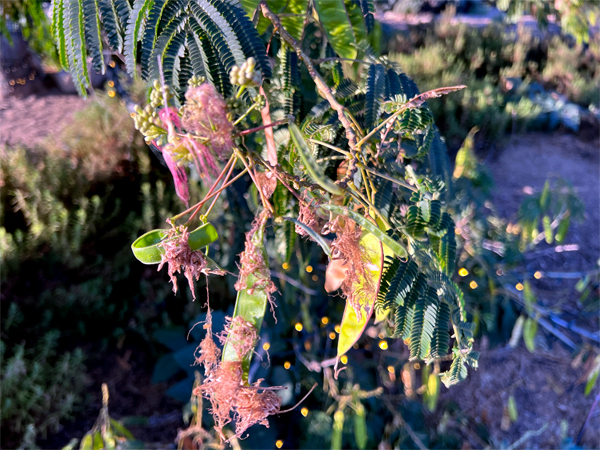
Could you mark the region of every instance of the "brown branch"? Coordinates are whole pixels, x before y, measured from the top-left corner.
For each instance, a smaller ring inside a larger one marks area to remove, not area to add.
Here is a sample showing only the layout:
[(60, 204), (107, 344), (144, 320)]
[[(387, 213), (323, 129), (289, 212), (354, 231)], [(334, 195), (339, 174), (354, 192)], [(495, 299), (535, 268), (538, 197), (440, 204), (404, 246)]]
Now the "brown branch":
[(340, 121), (345, 130), (352, 157), (349, 163), (347, 172), (345, 177), (338, 183), (345, 187), (352, 178), (358, 169), (356, 165), (357, 140), (353, 125), (346, 115), (344, 106), (339, 103), (335, 98), (332, 91), (315, 67), (312, 61), (302, 50), (300, 45), (283, 27), (279, 18), (269, 7), (264, 0), (261, 4), (263, 15), (272, 22), (276, 31), (280, 34), (281, 38), (291, 46), (306, 66), (311, 77), (315, 83), (321, 95), (329, 102), (331, 106), (337, 113)]
[(265, 134), (267, 146), (267, 158), (271, 165), (277, 165), (277, 151), (275, 143), (273, 130), (270, 126), (272, 123), (268, 99), (264, 90), (262, 86), (260, 88), (260, 93), (264, 96), (265, 100), (265, 105), (261, 112), (262, 119), (265, 126)]

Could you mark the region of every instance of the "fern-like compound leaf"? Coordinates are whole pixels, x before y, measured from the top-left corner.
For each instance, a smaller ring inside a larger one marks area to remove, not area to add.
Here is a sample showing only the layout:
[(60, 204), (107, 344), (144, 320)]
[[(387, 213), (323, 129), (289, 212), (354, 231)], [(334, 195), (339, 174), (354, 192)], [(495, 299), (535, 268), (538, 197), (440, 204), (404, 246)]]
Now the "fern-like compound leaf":
[(437, 310), (439, 301), (435, 288), (429, 286), (421, 297), (417, 301), (415, 305), (410, 336), (410, 358), (414, 359), (418, 358), (423, 359), (429, 355), (431, 345), (431, 341), (435, 327)]
[(210, 2), (223, 16), (227, 23), (236, 25), (233, 29), (241, 45), (243, 52), (246, 57), (254, 57), (256, 61), (256, 67), (262, 72), (264, 79), (270, 79), (272, 75), (271, 68), (267, 55), (265, 47), (256, 29), (250, 19), (237, 0), (210, 0)]
[(89, 81), (85, 47), (85, 38), (83, 12), (79, 0), (64, 0), (65, 4), (65, 21), (68, 26), (68, 34), (66, 37), (66, 43), (69, 67), (71, 71), (74, 85), (81, 96), (86, 96), (86, 89), (89, 85)]
[(442, 301), (439, 305), (436, 318), (435, 329), (432, 339), (430, 356), (434, 358), (444, 356), (448, 353), (449, 343), (449, 337), (448, 330), (450, 322), (450, 307), (446, 302)]
[(129, 0), (110, 0), (114, 6), (120, 26), (120, 29), (123, 34), (126, 33), (127, 26), (128, 24), (132, 9)]
[(218, 11), (217, 9), (205, 0), (197, 0), (190, 3), (190, 6), (193, 16), (208, 36), (211, 43), (214, 48), (214, 52), (220, 61), (225, 72), (228, 75), (234, 65), (241, 66), (246, 61), (238, 39), (231, 26)]
[(455, 356), (449, 370), (441, 375), (441, 380), (447, 388), (460, 382), (464, 380), (467, 376), (467, 369), (463, 359), (459, 356)]
[(414, 281), (418, 275), (418, 265), (411, 259), (407, 262), (401, 262), (400, 266), (396, 271), (385, 296), (385, 308), (389, 308), (395, 305), (404, 305), (404, 300), (410, 291)]
[(205, 77), (209, 82), (213, 82), (212, 75), (208, 63), (208, 59), (205, 53), (199, 36), (191, 30), (191, 26), (188, 22), (188, 32), (187, 43), (190, 55), (190, 61), (192, 66), (193, 74), (200, 77)]
[(375, 22), (373, 14), (374, 8), (372, 0), (358, 0), (361, 8), (364, 19), (366, 29), (367, 33), (370, 33), (374, 30)]
[(414, 313), (414, 308), (417, 301), (424, 293), (427, 287), (427, 278), (423, 273), (419, 273), (410, 292), (404, 302), (404, 306), (397, 306), (396, 309), (394, 323), (394, 337), (398, 338), (409, 339), (412, 326)]
[(385, 260), (384, 269), (380, 283), (380, 288), (378, 294), (378, 306), (385, 309), (384, 307), (386, 294), (389, 290), (392, 280), (397, 271), (403, 263), (400, 259), (393, 257), (388, 256)]
[(65, 32), (66, 31), (65, 22), (66, 13), (64, 4), (65, 0), (53, 0), (52, 7), (53, 16), (52, 27), (53, 36), (57, 47), (59, 59), (62, 67), (68, 70), (69, 66), (67, 51), (67, 46)]
[(92, 66), (95, 71), (104, 74), (105, 70), (104, 58), (102, 51), (102, 40), (99, 16), (98, 0), (82, 0), (82, 10), (85, 26), (85, 36), (89, 53), (92, 57)]
[(178, 7), (166, 8), (169, 3), (167, 0), (155, 0), (148, 14), (148, 18), (146, 23), (142, 41), (141, 69), (142, 77), (146, 80), (149, 76), (149, 67), (151, 58), (159, 31), (159, 25), (164, 12), (168, 21), (171, 21), (175, 15), (179, 13), (184, 5), (179, 5), (177, 1), (171, 2), (171, 6), (177, 4)]
[(106, 33), (110, 47), (115, 51), (121, 53), (123, 52), (123, 36), (124, 32), (120, 24), (116, 8), (116, 2), (109, 0), (97, 0), (98, 7), (101, 17), (101, 21)]
[(450, 214), (444, 213), (441, 222), (441, 227), (446, 229), (447, 231), (444, 236), (440, 240), (440, 245), (439, 249), (440, 263), (445, 273), (449, 276), (453, 274), (455, 267), (456, 249), (455, 226)]
[(379, 64), (374, 64), (369, 67), (369, 70), (367, 80), (367, 86), (365, 108), (366, 108), (365, 119), (365, 125), (368, 129), (372, 129), (378, 120), (382, 101), (386, 98), (386, 75), (383, 66)]
[(124, 48), (124, 53), (127, 71), (131, 76), (135, 76), (136, 72), (137, 42), (142, 38), (143, 35), (146, 18), (155, 0), (134, 0), (134, 4), (127, 24)]

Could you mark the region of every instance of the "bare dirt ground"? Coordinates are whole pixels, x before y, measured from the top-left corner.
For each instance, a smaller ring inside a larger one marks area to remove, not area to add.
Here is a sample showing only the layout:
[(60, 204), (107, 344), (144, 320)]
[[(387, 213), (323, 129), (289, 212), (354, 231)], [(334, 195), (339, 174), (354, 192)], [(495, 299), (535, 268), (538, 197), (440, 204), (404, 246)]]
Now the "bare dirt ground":
[[(456, 402), (466, 415), (489, 430), (494, 442), (508, 444), (514, 443), (528, 431), (548, 426), (540, 435), (532, 437), (516, 448), (560, 448), (561, 436), (564, 432), (572, 439), (576, 439), (599, 389), (585, 397), (584, 390), (587, 374), (591, 368), (592, 357), (585, 364), (577, 357), (578, 352), (569, 348), (545, 331), (539, 331), (534, 355), (521, 344), (515, 349), (508, 346), (487, 350), (483, 341), (479, 370), (470, 374), (466, 381), (443, 394), (444, 399)], [(598, 138), (584, 140), (572, 135), (531, 134), (515, 137), (491, 165), (497, 188), (494, 192), (494, 203), (503, 216), (516, 218), (519, 205), (527, 192), (540, 192), (547, 178), (560, 176), (570, 181), (585, 205), (585, 222), (573, 224), (567, 236), (566, 243), (579, 245), (579, 251), (542, 253), (527, 260), (527, 269), (533, 271), (587, 271), (595, 269), (600, 253), (600, 165), (600, 149)], [(598, 335), (598, 317), (583, 318), (578, 300), (579, 295), (574, 289), (575, 280), (542, 279), (535, 285), (538, 302), (547, 308), (560, 307), (561, 312), (575, 318), (578, 325)], [(600, 418), (597, 410), (586, 428), (581, 443), (589, 448), (600, 448)], [(515, 398), (519, 420), (503, 431), (501, 423), (510, 395)], [(481, 443), (471, 431), (463, 429), (465, 437), (470, 446), (480, 449)], [(545, 244), (541, 244), (541, 249), (550, 248)]]
[(57, 136), (69, 122), (75, 112), (83, 108), (87, 101), (76, 95), (49, 94), (41, 96), (32, 96), (21, 98), (10, 97), (0, 100), (0, 145), (4, 144), (13, 145), (20, 144), (28, 146), (34, 146), (48, 136)]

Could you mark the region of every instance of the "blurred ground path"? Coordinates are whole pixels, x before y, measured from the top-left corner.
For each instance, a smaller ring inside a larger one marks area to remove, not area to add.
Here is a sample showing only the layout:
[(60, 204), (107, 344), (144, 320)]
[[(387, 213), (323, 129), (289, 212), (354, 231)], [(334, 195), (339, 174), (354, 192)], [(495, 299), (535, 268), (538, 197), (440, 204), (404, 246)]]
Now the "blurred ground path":
[(556, 254), (550, 259), (541, 259), (537, 261), (541, 266), (535, 270), (548, 270), (547, 265), (558, 271), (590, 270), (596, 263), (600, 255), (600, 147), (598, 139), (584, 139), (568, 134), (544, 134), (540, 133), (514, 137), (491, 167), (497, 187), (493, 193), (493, 201), (503, 217), (515, 217), (519, 206), (527, 192), (541, 192), (547, 178), (561, 177), (569, 181), (585, 205), (585, 221), (581, 223), (572, 223), (565, 244), (570, 243), (579, 244), (579, 252)]
[(21, 144), (29, 147), (33, 146), (49, 136), (57, 136), (72, 118), (74, 113), (86, 106), (86, 100), (76, 95), (66, 95), (62, 94), (50, 95), (32, 96), (24, 98), (9, 97), (0, 100), (0, 146), (5, 144), (12, 145)]
[[(541, 329), (536, 340), (536, 351), (532, 355), (521, 341), (515, 349), (503, 345), (489, 350), (482, 340), (480, 349), (482, 353), (478, 371), (471, 371), (467, 380), (449, 390), (442, 388), (442, 402), (455, 402), (471, 423), (463, 427), (464, 438), (478, 449), (480, 444), (475, 435), (476, 424), (483, 424), (489, 431), (496, 443), (512, 444), (530, 430), (538, 430), (545, 424), (549, 425), (544, 432), (528, 440), (521, 448), (541, 449), (560, 448), (561, 424), (567, 425), (567, 435), (575, 439), (594, 400), (596, 389), (587, 398), (584, 394), (585, 383), (593, 357), (584, 362), (577, 358), (578, 351), (573, 351)], [(556, 253), (542, 252), (526, 260), (526, 269), (530, 271), (541, 270), (566, 272), (590, 270), (594, 268), (600, 254), (600, 146), (598, 137), (586, 139), (570, 134), (543, 134), (539, 133), (515, 137), (489, 166), (497, 183), (493, 193), (493, 203), (503, 217), (515, 219), (520, 204), (527, 193), (540, 193), (547, 177), (561, 177), (570, 181), (585, 206), (585, 222), (572, 224), (564, 244), (578, 244), (579, 251)], [(598, 317), (593, 313), (584, 313), (574, 286), (576, 280), (543, 279), (535, 281), (537, 303), (594, 333), (598, 333)], [(582, 442), (587, 448), (600, 448), (600, 411), (596, 411), (587, 427)], [(501, 425), (510, 395), (514, 397), (518, 413), (518, 420), (503, 431)], [(542, 243), (536, 250), (549, 248), (548, 244)]]

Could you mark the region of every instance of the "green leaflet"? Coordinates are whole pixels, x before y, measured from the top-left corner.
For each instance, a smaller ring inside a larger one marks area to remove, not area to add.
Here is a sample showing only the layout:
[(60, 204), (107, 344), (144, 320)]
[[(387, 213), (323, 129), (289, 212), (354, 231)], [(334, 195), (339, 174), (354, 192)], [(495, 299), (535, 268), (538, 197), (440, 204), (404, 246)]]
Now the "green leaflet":
[(405, 299), (409, 293), (418, 274), (418, 265), (411, 259), (406, 262), (402, 262), (399, 266), (390, 283), (389, 288), (386, 294), (384, 303), (387, 308), (391, 308), (397, 305), (403, 306)]
[(82, 0), (83, 17), (84, 17), (86, 42), (88, 42), (89, 52), (92, 57), (92, 65), (95, 71), (104, 74), (105, 70), (104, 57), (102, 51), (102, 39), (99, 18), (98, 0)]
[(136, 73), (136, 68), (137, 44), (140, 39), (144, 29), (144, 23), (149, 11), (153, 4), (154, 0), (135, 0), (127, 25), (126, 32), (124, 50), (126, 62), (127, 73), (135, 77)]
[(66, 36), (68, 63), (72, 76), (74, 84), (78, 92), (82, 97), (86, 97), (86, 88), (90, 85), (89, 81), (85, 47), (85, 38), (83, 13), (81, 5), (78, 0), (63, 0), (65, 3), (65, 20), (68, 25), (68, 36)]
[(563, 242), (570, 225), (570, 218), (571, 217), (567, 216), (560, 222), (555, 236), (557, 243), (559, 243)]
[(535, 337), (537, 333), (537, 321), (533, 318), (530, 317), (526, 319), (523, 329), (523, 339), (526, 347), (532, 354), (535, 350)]
[(367, 219), (358, 213), (342, 206), (330, 204), (324, 204), (319, 207), (331, 212), (348, 217), (351, 219), (364, 229), (365, 229), (374, 235), (398, 257), (403, 258), (407, 257), (408, 253), (404, 246), (399, 242), (395, 240), (382, 231), (375, 225)]
[(449, 336), (448, 332), (450, 321), (450, 307), (445, 301), (441, 301), (438, 308), (437, 313), (434, 333), (432, 337), (430, 354), (432, 358), (442, 357), (447, 354), (449, 346), (448, 344), (449, 340)]
[(344, 5), (345, 5), (347, 14), (352, 26), (352, 29), (356, 44), (362, 41), (367, 42), (367, 31), (365, 25), (365, 20), (363, 16), (363, 12), (360, 6), (353, 0), (344, 0)]
[(464, 380), (467, 376), (467, 369), (463, 358), (459, 355), (455, 354), (450, 369), (442, 374), (441, 380), (447, 388)]
[(365, 274), (376, 287), (376, 291), (374, 295), (363, 291), (362, 288), (366, 281), (363, 277), (352, 286), (354, 294), (352, 302), (359, 307), (358, 315), (348, 298), (345, 308), (340, 327), (337, 356), (340, 357), (348, 351), (361, 336), (373, 312), (382, 275), (384, 259), (382, 243), (371, 233), (364, 231), (359, 244), (368, 259), (368, 263), (365, 269)]
[(434, 288), (430, 286), (425, 292), (417, 301), (415, 305), (412, 327), (410, 337), (410, 359), (425, 359), (429, 354), (431, 346), (431, 340), (433, 335), (436, 318), (437, 310), (439, 303), (439, 299)]
[(334, 51), (341, 57), (351, 59), (355, 59), (357, 55), (357, 50), (352, 44), (357, 42), (354, 35), (347, 13), (344, 0), (314, 0), (314, 5), (319, 17), (319, 20), (324, 30), (330, 44)]
[(549, 244), (551, 245), (553, 242), (554, 238), (553, 234), (553, 230), (551, 226), (552, 221), (550, 217), (546, 215), (543, 218), (543, 225), (545, 237), (545, 241)]
[(344, 195), (344, 190), (323, 174), (320, 167), (317, 164), (305, 140), (303, 135), (298, 126), (293, 123), (288, 125), (292, 139), (299, 153), (301, 159), (309, 174), (317, 184), (332, 194), (337, 195)]
[(53, 15), (52, 30), (57, 47), (61, 66), (65, 69), (69, 69), (65, 32), (65, 28), (64, 24), (65, 20), (64, 0), (54, 0), (52, 6)]
[(287, 221), (277, 227), (275, 231), (275, 240), (277, 252), (283, 263), (288, 263), (291, 259), (295, 245), (297, 235), (295, 231), (295, 224), (291, 221)]
[(80, 450), (91, 450), (94, 448), (93, 445), (93, 439), (92, 435), (89, 431), (88, 434), (87, 432), (83, 438), (82, 438), (80, 446)]
[[(427, 387), (424, 397), (425, 404), (426, 404), (429, 411), (431, 412), (435, 411), (437, 404), (439, 396), (440, 390), (440, 381), (439, 376), (433, 373), (429, 373), (429, 370), (423, 370), (423, 374), (424, 376), (423, 380)], [(425, 374), (428, 376), (425, 379)], [(427, 369), (430, 367), (426, 366)]]
[[(238, 292), (233, 318), (242, 317), (245, 321), (249, 322), (255, 327), (257, 335), (259, 335), (266, 310), (268, 302), (268, 295), (262, 288), (252, 289), (252, 287), (258, 280), (253, 274), (249, 274), (247, 281), (248, 288)], [(268, 266), (268, 257), (264, 245), (264, 230), (266, 221), (263, 221), (258, 229), (252, 237), (252, 241), (258, 251), (262, 252), (264, 261)], [(225, 362), (233, 362), (240, 360), (232, 345), (227, 342), (223, 350), (222, 360)], [(248, 380), (248, 374), (252, 357), (252, 352), (250, 352), (242, 358), (243, 379), (246, 383)]]
[(369, 67), (367, 79), (367, 89), (365, 103), (366, 112), (365, 113), (365, 126), (367, 130), (372, 129), (377, 124), (381, 110), (381, 106), (386, 96), (386, 75), (384, 67), (380, 64), (374, 64)]
[[(158, 264), (162, 260), (161, 256), (164, 251), (159, 245), (167, 235), (168, 230), (153, 230), (146, 233), (135, 240), (131, 247), (135, 257), (144, 264)], [(200, 226), (189, 234), (188, 244), (192, 250), (198, 250), (214, 242), (218, 239), (218, 233), (212, 224), (207, 223)]]
[(122, 53), (123, 49), (123, 32), (120, 25), (114, 3), (110, 0), (98, 0), (97, 4), (102, 18), (102, 24), (106, 31), (110, 47), (117, 52)]

